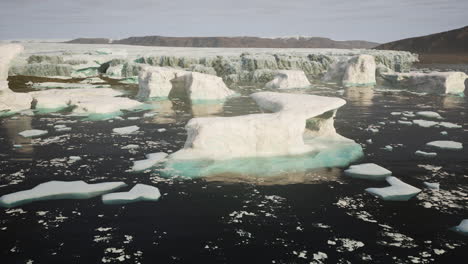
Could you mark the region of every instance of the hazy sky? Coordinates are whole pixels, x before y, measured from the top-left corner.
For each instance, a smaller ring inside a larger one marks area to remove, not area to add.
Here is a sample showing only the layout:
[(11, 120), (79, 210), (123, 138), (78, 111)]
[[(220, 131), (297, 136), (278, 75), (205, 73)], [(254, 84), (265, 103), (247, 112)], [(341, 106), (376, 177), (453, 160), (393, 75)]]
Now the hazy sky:
[(298, 35), (327, 37), (338, 40), (358, 39), (382, 42), (443, 31), (468, 25), (468, 0), (235, 0), (229, 1), (221, 0), (65, 0), (0, 0), (0, 39), (102, 37), (118, 39), (130, 36), (158, 35), (171, 36), (265, 36), (269, 37)]

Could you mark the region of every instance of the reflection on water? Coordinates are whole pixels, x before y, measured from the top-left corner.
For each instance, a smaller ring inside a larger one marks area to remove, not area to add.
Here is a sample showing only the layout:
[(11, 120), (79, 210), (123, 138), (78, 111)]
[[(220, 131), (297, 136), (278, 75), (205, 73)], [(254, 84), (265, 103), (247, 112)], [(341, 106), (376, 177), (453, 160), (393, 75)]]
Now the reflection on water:
[(442, 104), (443, 108), (453, 109), (455, 108), (459, 108), (464, 109), (465, 107), (464, 105), (466, 100), (464, 96), (460, 96), (448, 95), (443, 97), (442, 98)]
[[(5, 129), (6, 135), (11, 145), (7, 147), (12, 147), (14, 151), (22, 157), (21, 159), (26, 159), (30, 160), (33, 152), (33, 147), (31, 144), (31, 139), (23, 137), (17, 134), (25, 130), (29, 130), (33, 129), (31, 125), (32, 117), (26, 116), (21, 116), (16, 119), (9, 118), (3, 121), (3, 126)], [(13, 145), (21, 145), (21, 147), (13, 147)]]
[(369, 106), (373, 105), (373, 101), (372, 100), (374, 96), (374, 91), (373, 87), (346, 87), (345, 90), (344, 95), (344, 99), (349, 100), (347, 101), (352, 101), (354, 104), (362, 106)]

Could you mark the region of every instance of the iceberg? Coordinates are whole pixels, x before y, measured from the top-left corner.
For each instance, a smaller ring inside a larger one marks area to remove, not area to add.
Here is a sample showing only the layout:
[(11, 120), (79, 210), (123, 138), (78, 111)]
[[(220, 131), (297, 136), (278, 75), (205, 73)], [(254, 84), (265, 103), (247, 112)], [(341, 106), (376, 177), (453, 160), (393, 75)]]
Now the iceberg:
[(376, 70), (376, 65), (374, 57), (370, 55), (360, 55), (352, 58), (348, 61), (342, 80), (343, 85), (348, 87), (359, 86), (372, 86), (376, 84), (376, 80), (375, 76)]
[(452, 228), (452, 230), (466, 236), (468, 236), (468, 219), (465, 219), (461, 221), (460, 224)]
[(26, 130), (19, 133), (18, 134), (24, 137), (36, 137), (47, 134), (49, 132), (46, 130), (42, 130), (35, 129), (31, 130)]
[(465, 80), (468, 76), (462, 72), (432, 72), (428, 73), (416, 72), (410, 72), (408, 73), (397, 73), (383, 74), (382, 78), (392, 86), (397, 87), (415, 92), (438, 94), (460, 94), (464, 92), (465, 88)]
[(143, 201), (158, 201), (161, 195), (159, 189), (156, 187), (143, 184), (136, 184), (130, 191), (126, 192), (109, 193), (102, 196), (102, 200), (104, 204), (126, 204), (134, 202)]
[(139, 79), (139, 90), (137, 96), (139, 98), (144, 99), (152, 97), (160, 97), (165, 98), (170, 96), (188, 98), (192, 100), (222, 100), (235, 94), (233, 90), (228, 89), (221, 78), (213, 75), (168, 68), (156, 67), (146, 67), (140, 72)]
[(291, 70), (280, 70), (274, 75), (274, 79), (267, 83), (266, 83), (265, 87), (269, 89), (282, 89), (301, 88), (305, 88), (310, 87), (310, 83), (303, 71)]
[[(353, 141), (337, 134), (333, 124), (336, 110), (346, 103), (344, 99), (311, 95), (268, 92), (259, 92), (251, 95), (261, 109), (270, 113), (228, 117), (207, 117), (191, 119), (186, 126), (188, 134), (184, 148), (170, 155), (166, 163), (168, 167), (178, 170), (190, 175), (196, 175), (200, 170), (211, 173), (223, 171), (227, 168), (232, 168), (236, 171), (242, 171), (242, 168), (235, 168), (241, 161), (257, 167), (249, 167), (258, 171), (266, 169), (258, 168), (261, 164), (272, 166), (272, 160), (281, 159), (275, 167), (280, 164), (284, 166), (289, 161), (292, 165), (286, 165), (287, 169), (304, 167), (311, 168), (317, 168), (331, 166), (344, 166), (362, 156), (362, 148)], [(331, 157), (332, 153), (336, 155), (336, 161)], [(297, 162), (293, 162), (294, 156), (298, 158)], [(337, 155), (341, 149), (343, 152)]]
[(436, 148), (441, 149), (455, 150), (459, 150), (463, 149), (463, 147), (462, 143), (453, 141), (446, 141), (443, 140), (439, 141), (433, 141), (425, 144), (427, 145), (427, 146)]
[(406, 201), (417, 195), (421, 190), (415, 187), (405, 183), (395, 177), (391, 176), (386, 178), (386, 181), (392, 186), (381, 188), (367, 188), (366, 191), (367, 192), (383, 199), (383, 200), (396, 201)]
[(139, 130), (139, 127), (135, 125), (131, 126), (123, 127), (119, 128), (115, 128), (112, 130), (114, 133), (121, 134), (129, 134), (135, 132)]
[(50, 181), (38, 185), (31, 189), (17, 192), (1, 196), (0, 199), (0, 206), (5, 207), (14, 207), (36, 201), (63, 199), (86, 199), (101, 195), (101, 194), (113, 191), (127, 185), (123, 182), (109, 182), (90, 184), (83, 181)]
[(31, 104), (32, 100), (31, 96), (25, 93), (16, 93), (9, 89), (8, 82), (8, 75), (10, 63), (17, 55), (23, 51), (23, 46), (16, 44), (7, 44), (5, 45), (0, 45), (0, 115), (6, 113), (12, 113), (31, 108)]
[(165, 160), (165, 158), (169, 155), (163, 152), (159, 152), (157, 153), (151, 153), (146, 155), (146, 159), (144, 160), (139, 160), (134, 162), (132, 169), (132, 171), (140, 171), (148, 169)]
[(376, 164), (372, 163), (367, 163), (365, 164), (353, 165), (348, 169), (344, 171), (344, 174), (351, 177), (356, 178), (364, 179), (377, 180), (382, 180), (389, 176), (391, 176), (392, 172)]

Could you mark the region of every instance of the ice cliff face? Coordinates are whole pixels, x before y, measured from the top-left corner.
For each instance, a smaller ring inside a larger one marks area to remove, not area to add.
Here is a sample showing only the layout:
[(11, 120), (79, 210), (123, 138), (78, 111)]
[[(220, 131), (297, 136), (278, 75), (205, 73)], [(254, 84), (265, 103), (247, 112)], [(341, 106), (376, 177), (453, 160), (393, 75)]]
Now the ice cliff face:
[(464, 72), (432, 72), (428, 73), (416, 72), (411, 72), (409, 73), (392, 73), (382, 74), (382, 77), (386, 83), (393, 87), (401, 88), (416, 92), (436, 94), (460, 94), (464, 92), (465, 88), (465, 82), (468, 77)]
[(26, 43), (26, 52), (17, 60), (13, 64), (10, 70), (10, 75), (16, 74), (38, 76), (71, 76), (80, 77), (93, 76), (100, 73), (115, 78), (136, 77), (144, 65), (178, 68), (177, 69), (215, 75), (222, 78), (228, 84), (261, 82), (265, 84), (273, 79), (276, 71), (281, 70), (294, 70), (303, 71), (309, 79), (319, 79), (329, 72), (336, 71), (343, 75), (347, 63), (352, 57), (360, 55), (370, 55), (374, 57), (376, 65), (389, 70), (400, 72), (408, 71), (413, 62), (417, 61), (417, 55), (407, 52), (370, 50), (306, 49), (249, 49), (185, 48), (147, 47), (112, 45), (90, 45)]

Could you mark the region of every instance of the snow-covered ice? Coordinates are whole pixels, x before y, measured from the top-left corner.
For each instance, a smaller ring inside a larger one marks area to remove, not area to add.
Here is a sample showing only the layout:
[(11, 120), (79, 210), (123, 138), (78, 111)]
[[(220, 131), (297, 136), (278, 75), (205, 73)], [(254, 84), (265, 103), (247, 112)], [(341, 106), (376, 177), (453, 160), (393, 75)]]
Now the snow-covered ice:
[(274, 79), (267, 83), (266, 83), (265, 87), (271, 89), (282, 89), (301, 88), (305, 88), (310, 87), (310, 83), (303, 71), (291, 70), (280, 70), (274, 75)]
[(395, 177), (391, 176), (386, 178), (386, 181), (392, 186), (381, 188), (367, 188), (366, 191), (383, 199), (383, 200), (398, 201), (406, 201), (417, 195), (421, 190), (415, 187), (405, 183)]
[(370, 55), (359, 55), (354, 57), (349, 60), (345, 70), (342, 82), (344, 86), (368, 86), (376, 84), (376, 77), (375, 79), (376, 67), (375, 58)]
[(142, 184), (136, 184), (130, 191), (126, 192), (120, 192), (104, 194), (102, 197), (103, 204), (124, 204), (141, 201), (158, 201), (161, 195), (158, 188), (153, 186)]
[(48, 133), (48, 131), (46, 130), (42, 130), (34, 129), (32, 130), (26, 130), (19, 133), (18, 134), (24, 137), (36, 137), (44, 135)]
[(438, 141), (433, 141), (425, 144), (428, 146), (440, 149), (456, 150), (460, 150), (464, 148), (463, 147), (462, 143), (453, 141), (449, 141), (442, 140)]
[(90, 184), (86, 183), (83, 181), (51, 181), (37, 185), (31, 189), (17, 192), (1, 196), (0, 199), (0, 206), (7, 207), (13, 207), (36, 201), (62, 199), (88, 199), (126, 186), (125, 182), (109, 182)]
[(364, 163), (366, 164), (353, 165), (349, 167), (350, 168), (344, 171), (345, 175), (355, 178), (367, 179), (374, 180), (382, 180), (391, 175), (393, 173), (392, 172), (376, 164), (372, 163)]
[(139, 127), (135, 125), (131, 126), (117, 128), (114, 128), (113, 131), (114, 133), (121, 134), (129, 134), (135, 132), (139, 130)]
[(142, 160), (134, 161), (133, 168), (132, 166), (132, 171), (140, 171), (148, 169), (165, 160), (168, 155), (169, 154), (167, 154), (163, 152), (160, 152), (156, 153), (151, 153), (146, 155), (146, 159)]

